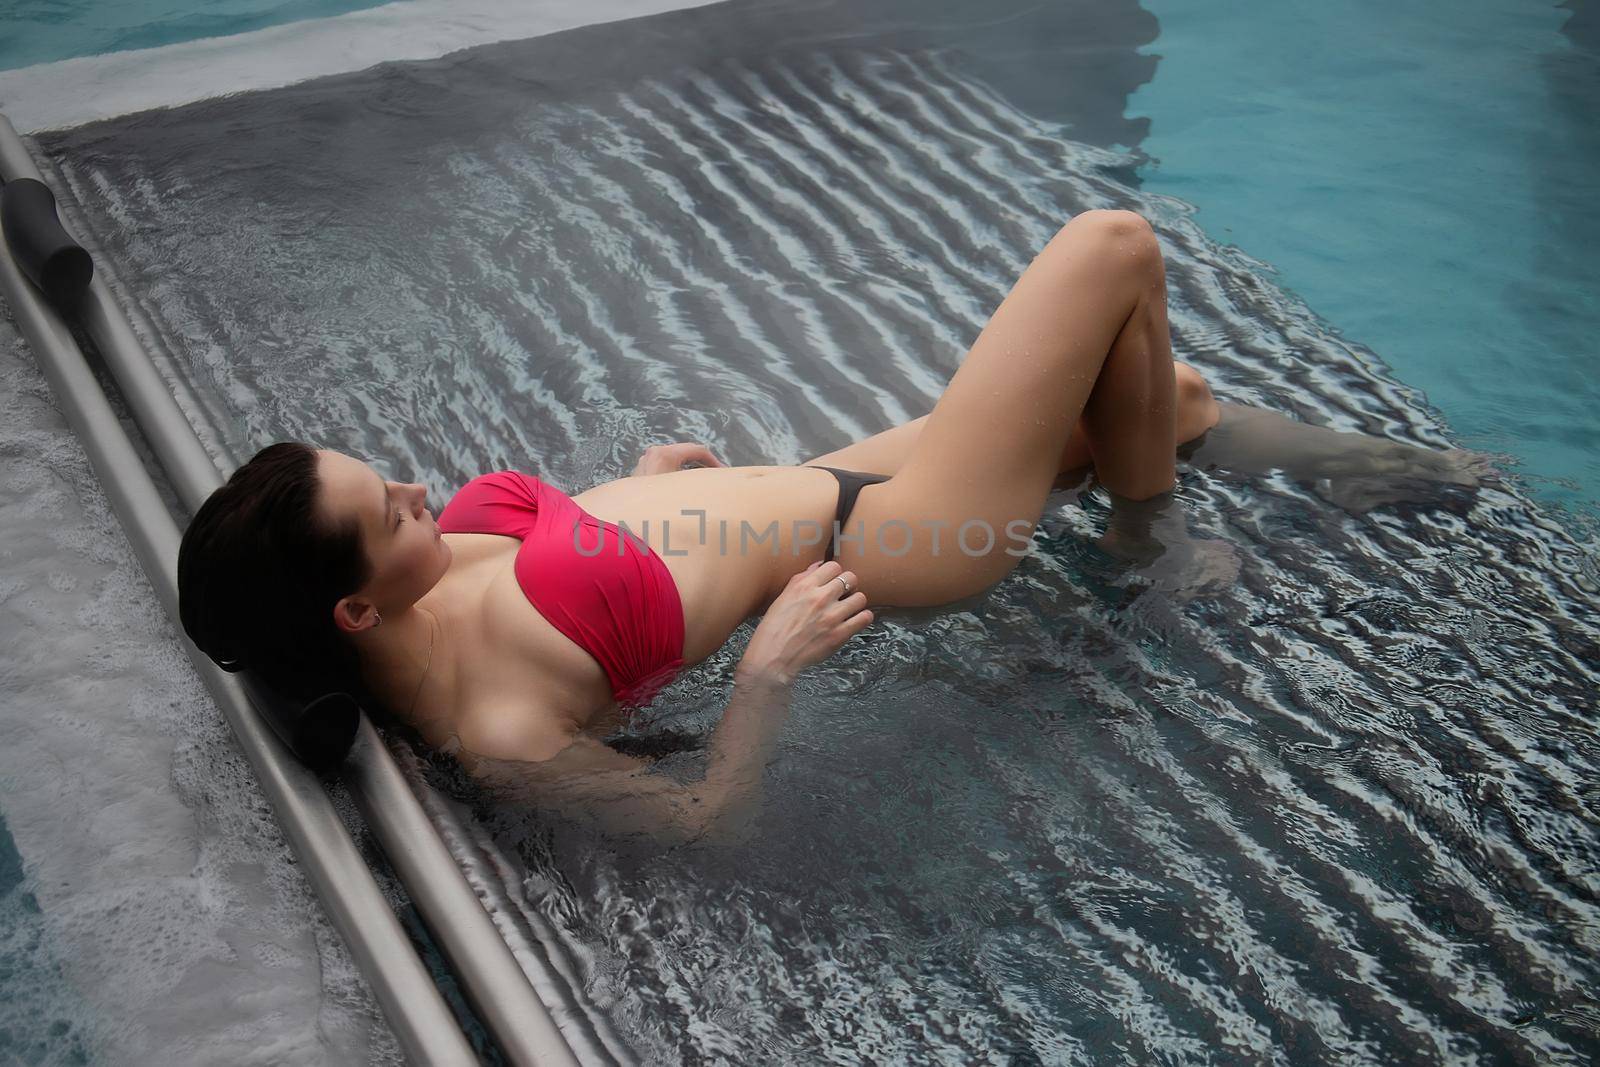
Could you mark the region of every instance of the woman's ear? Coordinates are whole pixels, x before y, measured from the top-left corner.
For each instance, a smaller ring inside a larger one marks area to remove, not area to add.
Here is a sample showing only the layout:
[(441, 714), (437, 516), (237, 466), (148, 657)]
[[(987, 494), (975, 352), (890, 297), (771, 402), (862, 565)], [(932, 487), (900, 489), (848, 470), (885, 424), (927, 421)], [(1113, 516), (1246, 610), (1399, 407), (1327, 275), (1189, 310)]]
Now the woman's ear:
[(348, 596), (340, 599), (335, 605), (333, 611), (335, 625), (344, 633), (353, 634), (369, 629), (379, 624), (380, 618), (375, 606), (365, 599), (355, 596)]

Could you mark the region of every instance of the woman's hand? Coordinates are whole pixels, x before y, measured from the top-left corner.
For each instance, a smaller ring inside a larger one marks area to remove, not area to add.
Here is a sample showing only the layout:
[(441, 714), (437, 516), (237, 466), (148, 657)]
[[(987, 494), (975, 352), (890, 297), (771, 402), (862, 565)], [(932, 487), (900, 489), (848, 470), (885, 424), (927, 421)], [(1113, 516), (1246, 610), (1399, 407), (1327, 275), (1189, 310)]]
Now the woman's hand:
[(633, 476), (645, 476), (680, 470), (691, 464), (709, 467), (720, 467), (724, 466), (705, 445), (691, 442), (649, 446), (645, 451), (633, 471)]
[[(793, 576), (769, 608), (755, 632), (735, 674), (790, 684), (801, 669), (823, 660), (873, 621), (873, 613), (865, 608), (866, 596), (856, 588), (856, 577), (835, 560), (814, 565)], [(847, 596), (841, 578), (850, 590)]]

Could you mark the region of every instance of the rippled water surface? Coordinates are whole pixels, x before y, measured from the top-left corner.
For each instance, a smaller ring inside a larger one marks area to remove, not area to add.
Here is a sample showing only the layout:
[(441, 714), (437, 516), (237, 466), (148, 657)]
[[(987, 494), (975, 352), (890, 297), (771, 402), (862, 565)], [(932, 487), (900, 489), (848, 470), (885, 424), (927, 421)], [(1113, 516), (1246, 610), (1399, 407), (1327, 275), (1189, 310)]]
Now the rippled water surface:
[[(750, 843), (666, 851), (462, 794), (445, 768), (407, 761), (443, 790), (428, 802), (530, 968), (572, 978), (571, 1014), (601, 1053), (653, 1063), (896, 1060), (952, 1062), (1589, 1062), (1600, 1049), (1596, 692), (1596, 558), (1509, 482), (1353, 515), (1288, 478), (1187, 471), (1180, 494), (1196, 534), (1228, 540), (1244, 560), (1237, 585), (1186, 603), (1146, 589), (1092, 547), (1107, 510), (1094, 492), (1048, 511), (1030, 557), (987, 598), (950, 612), (889, 616), (804, 680)], [(1041, 16), (1021, 17), (1004, 38), (934, 20), (917, 34), (848, 19), (820, 4), (801, 46), (770, 47), (741, 6), (589, 30), (85, 128), (40, 139), (164, 351), (165, 371), (211, 447), (238, 460), (274, 438), (304, 437), (367, 455), (445, 495), (477, 472), (517, 465), (572, 492), (624, 473), (647, 443), (699, 438), (733, 463), (792, 463), (925, 412), (1012, 281), (1065, 218), (1088, 207), (1132, 207), (1153, 221), (1167, 255), (1175, 350), (1206, 371), (1220, 395), (1313, 422), (1441, 447), (1451, 437), (1418, 395), (1193, 223), (1191, 206), (1131, 185), (1133, 156), (1108, 149), (1120, 105), (1042, 120), (1006, 83), (1006, 55), (1025, 56)], [(707, 737), (726, 698), (743, 634), (666, 693), (639, 729)], [(1139, 79), (1141, 19), (1104, 17), (1088, 61)], [(668, 773), (698, 774), (702, 748), (666, 757)]]

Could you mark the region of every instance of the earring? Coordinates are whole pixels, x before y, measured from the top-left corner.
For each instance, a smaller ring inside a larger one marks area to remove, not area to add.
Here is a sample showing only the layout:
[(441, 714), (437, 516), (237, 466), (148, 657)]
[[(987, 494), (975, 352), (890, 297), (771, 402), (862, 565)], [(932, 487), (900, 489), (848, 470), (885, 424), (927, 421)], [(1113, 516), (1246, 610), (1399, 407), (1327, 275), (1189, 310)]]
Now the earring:
[(381, 625), (381, 614), (375, 612), (375, 616), (374, 627)]

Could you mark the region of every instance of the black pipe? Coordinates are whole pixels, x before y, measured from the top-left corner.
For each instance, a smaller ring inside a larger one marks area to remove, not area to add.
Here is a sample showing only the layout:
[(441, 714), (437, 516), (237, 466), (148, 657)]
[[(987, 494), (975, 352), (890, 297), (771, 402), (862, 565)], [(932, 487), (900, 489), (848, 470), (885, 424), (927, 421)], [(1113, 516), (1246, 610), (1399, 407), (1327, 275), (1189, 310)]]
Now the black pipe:
[(22, 272), (59, 311), (71, 313), (79, 307), (93, 277), (93, 265), (90, 255), (67, 232), (59, 219), (55, 197), (44, 183), (29, 177), (6, 182), (0, 193), (0, 220), (11, 255)]

